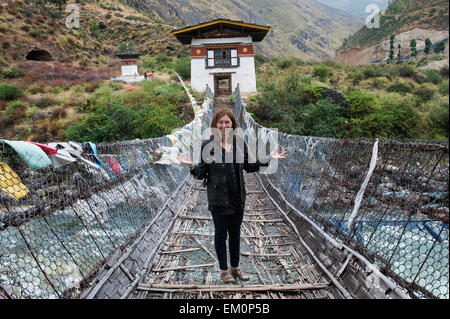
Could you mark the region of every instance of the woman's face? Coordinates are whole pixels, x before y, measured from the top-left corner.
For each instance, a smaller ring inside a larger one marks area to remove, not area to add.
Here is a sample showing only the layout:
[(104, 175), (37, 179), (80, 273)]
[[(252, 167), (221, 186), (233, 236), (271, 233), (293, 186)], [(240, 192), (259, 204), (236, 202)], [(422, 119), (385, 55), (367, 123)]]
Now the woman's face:
[(217, 123), (217, 128), (221, 133), (223, 139), (225, 136), (225, 130), (228, 128), (232, 128), (232, 122), (230, 118), (226, 115), (225, 115), (219, 119)]

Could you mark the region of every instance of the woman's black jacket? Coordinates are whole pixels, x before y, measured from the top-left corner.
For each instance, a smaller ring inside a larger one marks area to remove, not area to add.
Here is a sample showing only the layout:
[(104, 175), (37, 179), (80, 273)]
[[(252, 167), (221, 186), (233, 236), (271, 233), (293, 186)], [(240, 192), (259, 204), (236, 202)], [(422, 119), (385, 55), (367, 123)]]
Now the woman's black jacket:
[[(222, 156), (217, 158), (222, 158), (221, 163), (212, 159), (214, 155), (214, 149), (213, 145), (209, 145), (210, 150), (208, 155), (212, 157), (206, 158), (201, 157), (201, 162), (189, 171), (197, 179), (206, 179), (208, 203), (208, 208), (215, 207), (231, 207), (237, 204), (229, 193), (229, 182), (233, 183), (236, 187), (238, 194), (238, 204), (245, 204), (246, 192), (243, 170), (249, 173), (257, 172), (261, 166), (268, 166), (270, 157), (268, 156), (261, 161), (256, 160), (255, 163), (248, 163), (248, 151), (246, 145), (243, 148), (244, 155), (240, 154), (242, 161), (233, 165), (228, 165), (228, 169), (232, 168), (233, 174), (227, 173), (227, 166), (224, 161)], [(210, 143), (216, 143), (216, 149), (222, 150), (221, 145), (213, 140), (210, 139), (203, 142), (201, 148), (202, 155), (206, 146)], [(236, 147), (236, 141), (233, 146), (236, 154), (243, 151)], [(227, 180), (231, 177), (233, 181)]]

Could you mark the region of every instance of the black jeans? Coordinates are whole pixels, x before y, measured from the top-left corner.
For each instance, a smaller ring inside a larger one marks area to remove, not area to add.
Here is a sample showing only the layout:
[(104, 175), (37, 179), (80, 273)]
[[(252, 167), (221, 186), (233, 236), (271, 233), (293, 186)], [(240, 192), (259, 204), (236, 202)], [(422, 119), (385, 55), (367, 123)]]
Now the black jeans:
[(238, 204), (235, 208), (234, 214), (225, 214), (221, 211), (212, 207), (211, 209), (215, 230), (215, 235), (214, 240), (215, 248), (221, 270), (228, 270), (226, 251), (226, 245), (227, 233), (229, 236), (229, 243), (230, 263), (232, 267), (239, 267), (240, 247), (240, 231), (244, 213), (244, 207)]

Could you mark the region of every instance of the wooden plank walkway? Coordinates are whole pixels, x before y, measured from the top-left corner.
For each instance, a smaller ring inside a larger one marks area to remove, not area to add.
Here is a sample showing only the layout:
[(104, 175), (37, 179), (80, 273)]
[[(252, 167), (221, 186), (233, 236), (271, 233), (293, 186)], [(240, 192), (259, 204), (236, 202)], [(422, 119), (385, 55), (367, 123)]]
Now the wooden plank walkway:
[(247, 283), (238, 281), (234, 284), (223, 284), (214, 248), (214, 230), (211, 215), (207, 208), (206, 190), (200, 186), (201, 181), (196, 182), (193, 197), (196, 201), (188, 203), (189, 208), (177, 216), (172, 228), (159, 248), (144, 278), (129, 297), (134, 298), (303, 298), (325, 299), (332, 298), (343, 298), (342, 294), (333, 285), (300, 242), (297, 236), (265, 194), (254, 175), (246, 174), (248, 193), (241, 233), (241, 269), (251, 277)]
[(89, 287), (83, 291), (79, 298), (164, 299), (201, 299), (205, 298), (236, 299), (281, 299), (381, 298), (409, 298), (403, 291), (380, 273), (371, 263), (356, 252), (330, 238), (323, 230), (288, 203), (273, 184), (264, 175), (245, 174), (248, 193), (241, 233), (241, 269), (250, 277), (250, 281), (224, 285), (221, 279), (214, 244), (214, 230), (211, 214), (207, 207), (206, 189), (202, 185), (202, 181), (194, 180), (189, 175), (149, 222), (131, 246), (110, 256)]

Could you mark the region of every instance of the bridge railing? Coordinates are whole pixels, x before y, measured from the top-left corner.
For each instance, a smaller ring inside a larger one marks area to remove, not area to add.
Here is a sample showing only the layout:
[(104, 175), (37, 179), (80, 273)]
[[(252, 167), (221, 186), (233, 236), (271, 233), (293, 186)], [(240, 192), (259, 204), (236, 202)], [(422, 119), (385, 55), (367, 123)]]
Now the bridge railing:
[[(127, 248), (153, 218), (159, 209), (188, 175), (190, 170), (180, 165), (159, 165), (166, 155), (165, 151), (176, 147), (172, 134), (164, 137), (141, 140), (94, 144), (90, 143), (59, 143), (56, 147), (64, 147), (65, 153), (58, 149), (58, 153), (72, 159), (72, 163), (56, 168), (55, 163), (60, 163), (62, 157), (47, 156), (53, 160), (52, 165), (40, 168), (30, 168), (30, 163), (38, 165), (37, 161), (27, 158), (27, 154), (22, 151), (28, 147), (27, 142), (16, 143), (14, 148), (6, 141), (0, 142), (0, 298), (73, 298), (89, 284), (108, 257), (118, 250)], [(177, 132), (209, 125), (211, 105), (210, 91), (207, 87), (203, 105), (199, 106), (193, 101), (195, 120)]]
[(278, 161), (277, 171), (267, 177), (279, 189), (290, 203), (335, 239), (351, 247), (376, 265), (379, 269), (406, 289), (411, 296), (422, 298), (449, 298), (449, 201), (448, 188), (449, 166), (448, 143), (430, 142), (355, 139), (347, 140), (289, 135), (261, 127), (247, 112), (237, 87), (235, 108), (242, 128), (251, 128), (273, 138), (289, 155), (287, 159)]

